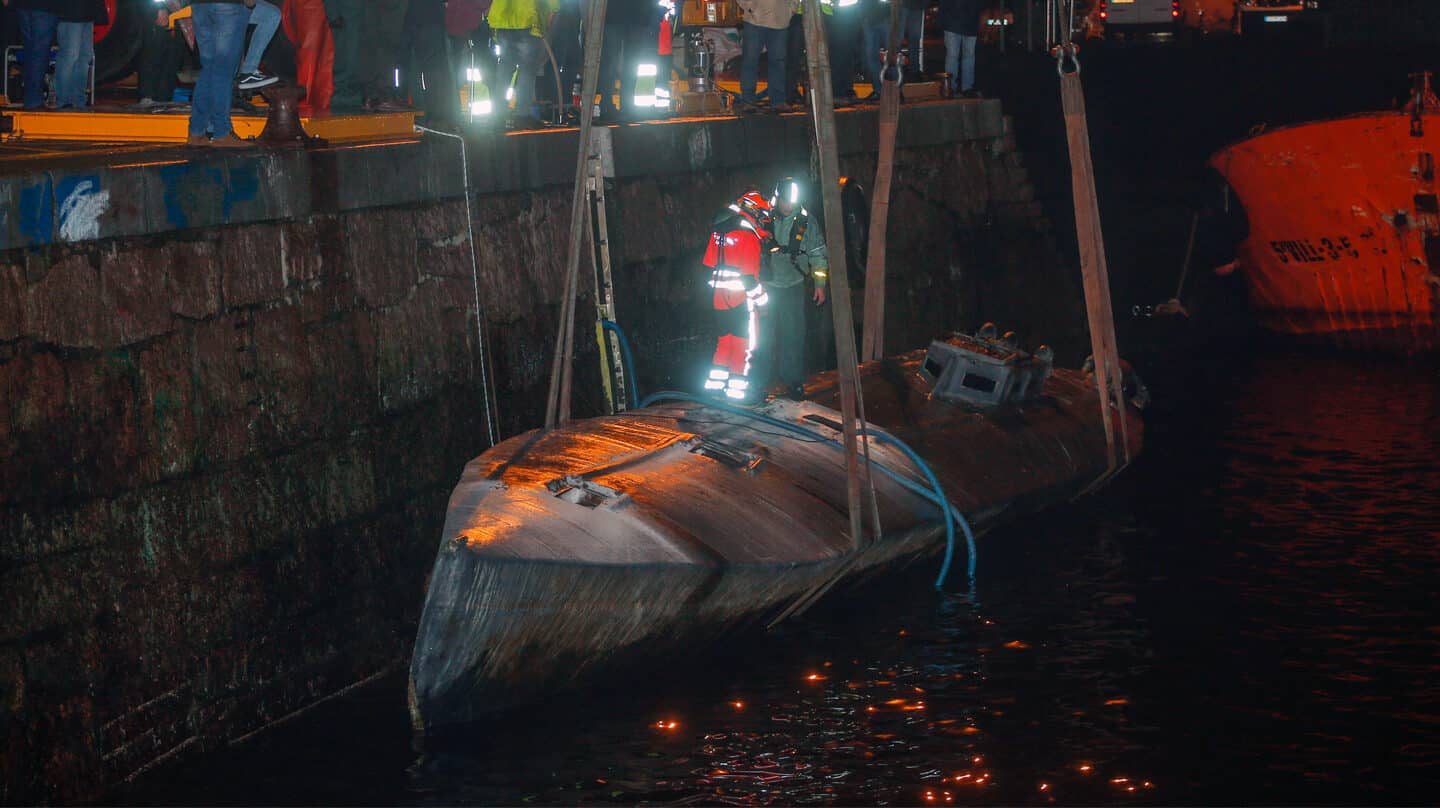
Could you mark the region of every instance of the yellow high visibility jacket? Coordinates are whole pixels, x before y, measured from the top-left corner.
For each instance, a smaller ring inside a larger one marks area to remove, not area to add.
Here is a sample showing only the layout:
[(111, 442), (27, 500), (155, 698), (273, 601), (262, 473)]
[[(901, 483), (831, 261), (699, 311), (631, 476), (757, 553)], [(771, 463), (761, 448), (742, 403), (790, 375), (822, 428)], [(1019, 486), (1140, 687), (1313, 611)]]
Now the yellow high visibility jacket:
[(511, 30), (528, 29), (534, 36), (543, 36), (549, 15), (555, 10), (555, 4), (549, 0), (493, 0), (488, 17), (491, 28)]

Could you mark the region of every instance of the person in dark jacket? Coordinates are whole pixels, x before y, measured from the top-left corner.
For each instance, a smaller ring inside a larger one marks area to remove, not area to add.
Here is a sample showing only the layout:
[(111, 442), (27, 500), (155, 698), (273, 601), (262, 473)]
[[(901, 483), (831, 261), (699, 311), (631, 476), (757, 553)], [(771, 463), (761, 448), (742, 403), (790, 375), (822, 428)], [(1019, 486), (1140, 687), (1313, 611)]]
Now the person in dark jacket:
[(945, 62), (951, 92), (968, 97), (980, 97), (974, 87), (975, 77), (975, 51), (979, 33), (980, 0), (939, 0), (939, 21), (943, 31), (946, 51)]
[(44, 108), (46, 96), (44, 79), (50, 62), (50, 50), (60, 22), (60, 0), (4, 0), (5, 4), (16, 8), (19, 19), (25, 58), (22, 75), (24, 89), (23, 106), (25, 110), (36, 110)]

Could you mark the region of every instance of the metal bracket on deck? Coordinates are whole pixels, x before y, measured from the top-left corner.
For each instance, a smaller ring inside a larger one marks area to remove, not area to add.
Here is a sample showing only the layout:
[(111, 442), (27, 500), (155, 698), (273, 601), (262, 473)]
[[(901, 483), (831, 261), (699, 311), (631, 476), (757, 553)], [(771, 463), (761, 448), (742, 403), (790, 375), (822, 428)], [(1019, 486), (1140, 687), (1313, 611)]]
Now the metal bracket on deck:
[(614, 489), (584, 479), (574, 475), (568, 475), (551, 481), (546, 484), (546, 489), (560, 499), (589, 508), (602, 508), (612, 510), (628, 505), (632, 500), (628, 495)]
[(709, 440), (701, 440), (690, 449), (692, 453), (702, 455), (743, 473), (753, 475), (763, 466), (765, 459), (757, 454), (742, 451), (733, 447)]

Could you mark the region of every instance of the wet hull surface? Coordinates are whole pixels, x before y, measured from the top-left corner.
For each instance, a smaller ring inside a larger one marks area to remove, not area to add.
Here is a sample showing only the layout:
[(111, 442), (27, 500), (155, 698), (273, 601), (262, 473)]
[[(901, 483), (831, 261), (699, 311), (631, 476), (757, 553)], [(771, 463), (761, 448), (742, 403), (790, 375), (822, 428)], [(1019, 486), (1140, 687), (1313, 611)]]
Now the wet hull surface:
[[(840, 437), (834, 378), (818, 378), (807, 402), (777, 400), (761, 409), (767, 416), (806, 430), (802, 435), (695, 403), (679, 402), (530, 432), (503, 442), (470, 463), (452, 495), (444, 536), (431, 577), (411, 668), (414, 702), (428, 727), (468, 722), (570, 685), (625, 650), (678, 642), (701, 629), (725, 628), (775, 614), (821, 587), (944, 548), (945, 528), (937, 508), (891, 475), (874, 474), (876, 500), (884, 533), (854, 549), (849, 534), (844, 456), (834, 443)], [(1038, 400), (985, 413), (932, 399), (918, 369), (923, 352), (865, 367), (863, 381), (871, 422), (910, 444), (932, 467), (950, 500), (981, 533), (1004, 517), (1072, 496), (1106, 470), (1106, 447), (1092, 380), (1075, 371), (1056, 371)], [(872, 461), (923, 487), (925, 479), (898, 449), (872, 442)], [(1140, 421), (1131, 413), (1131, 447), (1140, 447)]]

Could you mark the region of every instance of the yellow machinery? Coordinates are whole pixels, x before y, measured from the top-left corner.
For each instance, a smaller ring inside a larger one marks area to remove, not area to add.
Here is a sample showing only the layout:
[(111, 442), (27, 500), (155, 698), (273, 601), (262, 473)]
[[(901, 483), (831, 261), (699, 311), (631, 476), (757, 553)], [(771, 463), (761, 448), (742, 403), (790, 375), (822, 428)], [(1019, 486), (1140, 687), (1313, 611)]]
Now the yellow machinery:
[[(74, 141), (136, 143), (184, 143), (188, 137), (189, 116), (185, 113), (162, 113), (132, 112), (121, 108), (113, 111), (98, 109), (82, 112), (26, 111), (18, 110), (7, 113), (12, 130), (4, 139), (19, 138), (38, 141)], [(300, 118), (307, 135), (333, 141), (348, 141), (389, 138), (413, 135), (417, 112), (365, 113)], [(232, 125), (240, 138), (259, 137), (267, 119), (262, 115), (232, 115)]]

